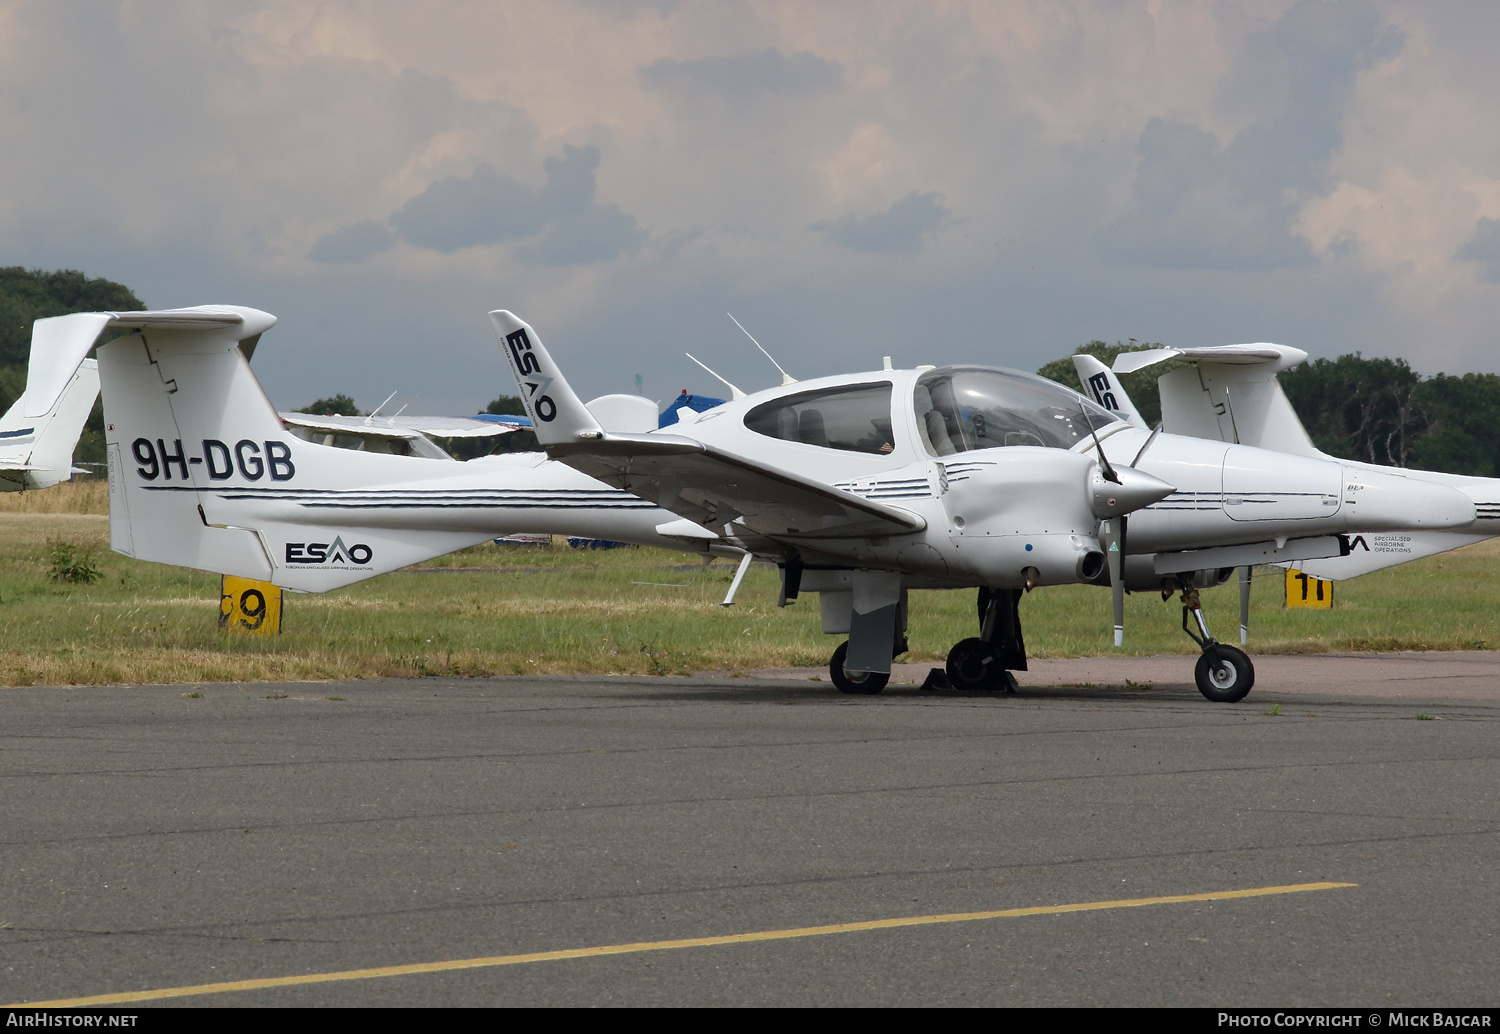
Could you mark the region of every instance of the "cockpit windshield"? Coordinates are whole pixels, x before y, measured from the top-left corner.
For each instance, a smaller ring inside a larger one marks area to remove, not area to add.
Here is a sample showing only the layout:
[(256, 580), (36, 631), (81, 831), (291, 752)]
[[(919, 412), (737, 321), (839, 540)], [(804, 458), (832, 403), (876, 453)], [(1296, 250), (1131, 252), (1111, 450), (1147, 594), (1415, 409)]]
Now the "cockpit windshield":
[(980, 449), (1015, 446), (1070, 448), (1094, 430), (1119, 422), (1118, 417), (1058, 384), (1033, 375), (985, 367), (942, 367), (923, 374), (915, 386), (914, 402), (917, 427), (930, 453), (941, 456)]

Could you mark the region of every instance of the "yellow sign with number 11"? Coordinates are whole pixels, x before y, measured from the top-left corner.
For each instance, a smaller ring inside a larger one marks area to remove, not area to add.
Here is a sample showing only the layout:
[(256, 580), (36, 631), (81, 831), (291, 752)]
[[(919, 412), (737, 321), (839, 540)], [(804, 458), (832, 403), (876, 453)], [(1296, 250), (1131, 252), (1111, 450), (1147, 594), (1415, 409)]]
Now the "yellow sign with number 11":
[(1333, 605), (1333, 590), (1334, 584), (1332, 580), (1322, 580), (1297, 570), (1287, 569), (1285, 573), (1286, 608), (1302, 608), (1331, 609)]
[(222, 577), (219, 622), (221, 628), (250, 634), (275, 635), (281, 631), (282, 606), (282, 588), (266, 582), (226, 575)]

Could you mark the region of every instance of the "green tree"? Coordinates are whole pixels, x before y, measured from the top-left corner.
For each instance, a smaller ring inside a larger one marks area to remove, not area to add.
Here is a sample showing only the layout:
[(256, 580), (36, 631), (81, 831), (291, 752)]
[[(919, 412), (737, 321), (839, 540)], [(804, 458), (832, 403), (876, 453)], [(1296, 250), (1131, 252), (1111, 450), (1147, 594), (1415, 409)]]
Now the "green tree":
[(522, 416), (526, 415), (525, 409), (522, 400), (517, 396), (501, 395), (486, 406), (485, 413), (496, 415), (515, 415)]
[(1317, 359), (1279, 375), (1282, 387), (1315, 445), (1331, 455), (1383, 465), (1408, 467), (1415, 447), (1430, 426), (1421, 377), (1402, 359), (1365, 359), (1359, 352), (1334, 359)]
[(1500, 375), (1471, 373), (1455, 376), (1440, 373), (1422, 382), (1418, 400), (1428, 419), (1428, 431), (1411, 448), (1411, 465), (1418, 468), (1489, 477), (1500, 477)]
[(145, 309), (144, 304), (131, 290), (123, 285), (100, 278), (91, 278), (76, 270), (60, 270), (49, 272), (16, 266), (0, 268), (0, 364), (24, 364), (28, 361), (32, 324), (36, 319), (82, 311), (127, 311)]
[(318, 399), (295, 412), (312, 415), (336, 415), (353, 417), (363, 415), (350, 396), (340, 393), (330, 397)]
[[(1166, 361), (1137, 372), (1118, 376), (1130, 399), (1148, 426), (1155, 426), (1161, 417), (1160, 402), (1156, 381), (1161, 375), (1185, 364), (1175, 361)], [(1110, 345), (1103, 341), (1095, 340), (1076, 348), (1072, 354), (1089, 354), (1111, 367), (1115, 358), (1122, 353), (1163, 347), (1159, 344), (1117, 343)], [(1039, 375), (1086, 394), (1069, 356), (1046, 364), (1037, 371)]]

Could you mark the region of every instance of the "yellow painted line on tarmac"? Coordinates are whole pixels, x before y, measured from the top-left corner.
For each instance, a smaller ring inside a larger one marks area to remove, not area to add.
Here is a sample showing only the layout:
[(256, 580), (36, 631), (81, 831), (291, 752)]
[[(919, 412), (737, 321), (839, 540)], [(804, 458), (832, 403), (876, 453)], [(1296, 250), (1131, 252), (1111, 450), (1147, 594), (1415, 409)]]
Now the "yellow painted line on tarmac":
[(992, 911), (917, 916), (696, 938), (630, 943), (530, 953), (205, 984), (6, 1005), (0, 1008), (66, 1008), (131, 1003), (160, 999), (485, 968), (603, 956), (781, 940), (950, 923), (1184, 903), (1229, 900), (1355, 887), (1354, 883), (1321, 882), (1207, 893), (1029, 907)]

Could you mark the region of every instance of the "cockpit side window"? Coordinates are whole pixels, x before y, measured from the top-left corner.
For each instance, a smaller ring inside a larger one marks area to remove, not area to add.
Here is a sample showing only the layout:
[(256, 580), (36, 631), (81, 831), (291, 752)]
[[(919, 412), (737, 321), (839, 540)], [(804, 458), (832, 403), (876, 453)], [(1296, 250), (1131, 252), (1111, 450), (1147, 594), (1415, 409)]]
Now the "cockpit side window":
[(771, 437), (830, 449), (888, 455), (894, 448), (891, 406), (892, 387), (888, 381), (872, 384), (846, 386), (783, 397), (756, 407), (745, 416), (744, 425), (754, 432)]
[(943, 367), (923, 375), (916, 386), (913, 396), (917, 428), (931, 455), (942, 456), (980, 449), (1014, 446), (1070, 448), (1094, 430), (1119, 421), (1117, 417), (1063, 387), (1044, 379), (1013, 371), (984, 368)]

